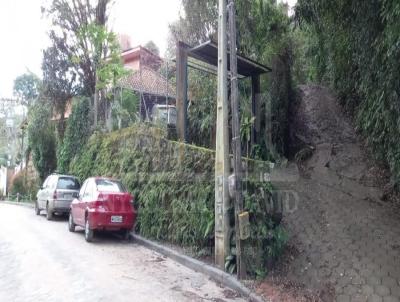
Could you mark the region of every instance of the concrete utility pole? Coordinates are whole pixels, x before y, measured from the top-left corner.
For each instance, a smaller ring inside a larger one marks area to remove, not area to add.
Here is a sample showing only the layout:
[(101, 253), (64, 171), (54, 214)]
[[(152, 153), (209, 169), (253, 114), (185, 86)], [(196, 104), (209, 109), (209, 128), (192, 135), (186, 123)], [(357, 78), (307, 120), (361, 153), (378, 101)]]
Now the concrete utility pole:
[(244, 252), (244, 248), (241, 239), (239, 216), (243, 211), (242, 177), (242, 154), (241, 149), (240, 128), (239, 105), (238, 77), (237, 66), (236, 23), (236, 12), (234, 0), (229, 0), (229, 25), (230, 59), (231, 98), (232, 126), (232, 149), (234, 161), (234, 167), (235, 183), (234, 187), (235, 221), (236, 249), (237, 254), (236, 257), (237, 275), (239, 279), (244, 279), (246, 275), (246, 271), (245, 264), (243, 260)]
[(229, 252), (229, 222), (228, 211), (230, 204), (228, 186), (228, 179), (230, 170), (229, 161), (228, 102), (227, 79), (227, 11), (226, 0), (219, 0), (218, 36), (218, 88), (217, 111), (216, 136), (215, 180), (215, 263), (219, 268), (224, 269), (225, 259)]

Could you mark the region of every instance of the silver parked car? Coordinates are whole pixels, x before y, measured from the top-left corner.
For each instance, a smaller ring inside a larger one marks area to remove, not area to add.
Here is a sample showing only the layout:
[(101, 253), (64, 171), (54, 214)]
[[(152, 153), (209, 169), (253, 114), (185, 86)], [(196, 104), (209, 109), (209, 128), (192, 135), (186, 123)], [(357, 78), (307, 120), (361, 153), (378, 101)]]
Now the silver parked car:
[(37, 200), (35, 204), (35, 211), (36, 215), (40, 214), (41, 210), (46, 210), (46, 216), (48, 220), (52, 219), (54, 213), (61, 214), (69, 213), (70, 205), (73, 199), (78, 197), (80, 188), (79, 180), (75, 176), (57, 174), (52, 174), (47, 177), (37, 194)]

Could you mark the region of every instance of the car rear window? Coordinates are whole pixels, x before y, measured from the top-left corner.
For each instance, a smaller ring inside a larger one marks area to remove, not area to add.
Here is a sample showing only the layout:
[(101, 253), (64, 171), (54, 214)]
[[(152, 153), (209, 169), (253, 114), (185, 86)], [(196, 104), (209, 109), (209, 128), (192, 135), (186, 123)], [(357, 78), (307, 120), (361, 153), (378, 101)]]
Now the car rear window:
[(94, 182), (96, 182), (97, 190), (100, 192), (126, 192), (126, 190), (122, 183), (118, 181), (106, 179), (98, 179)]
[(58, 179), (57, 188), (57, 189), (74, 190), (78, 190), (80, 189), (80, 185), (77, 179), (70, 177), (61, 177)]

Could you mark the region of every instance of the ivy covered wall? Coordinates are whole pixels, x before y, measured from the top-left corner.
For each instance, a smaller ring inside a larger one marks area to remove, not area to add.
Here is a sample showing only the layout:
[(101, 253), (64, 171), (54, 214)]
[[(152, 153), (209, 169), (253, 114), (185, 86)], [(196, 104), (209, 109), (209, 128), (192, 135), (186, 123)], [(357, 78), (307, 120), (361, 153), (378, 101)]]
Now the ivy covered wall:
[[(139, 207), (137, 230), (145, 237), (168, 242), (184, 247), (188, 247), (201, 254), (212, 255), (214, 244), (214, 151), (168, 140), (163, 130), (144, 126), (136, 126), (108, 134), (93, 134), (83, 151), (71, 164), (71, 172), (83, 180), (91, 176), (100, 175), (121, 179), (135, 197)], [(274, 253), (279, 252), (282, 242), (282, 230), (275, 227), (272, 217), (270, 204), (272, 185), (268, 182), (262, 182), (262, 172), (267, 172), (270, 168), (270, 163), (250, 161), (247, 166), (251, 176), (246, 186), (245, 204), (250, 213), (251, 231), (252, 237), (247, 242), (247, 248), (251, 272), (262, 270), (269, 257), (275, 257)], [(258, 261), (253, 261), (251, 257), (256, 257)], [(232, 253), (234, 257), (234, 239)], [(275, 242), (275, 235), (279, 242)]]

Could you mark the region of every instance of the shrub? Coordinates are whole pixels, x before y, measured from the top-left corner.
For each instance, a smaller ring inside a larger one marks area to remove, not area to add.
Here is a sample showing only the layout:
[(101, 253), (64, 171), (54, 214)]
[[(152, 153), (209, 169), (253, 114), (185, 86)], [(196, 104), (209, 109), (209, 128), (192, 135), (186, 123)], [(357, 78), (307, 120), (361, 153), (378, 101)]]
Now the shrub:
[(56, 140), (53, 127), (52, 129), (50, 122), (51, 114), (50, 108), (46, 103), (40, 102), (32, 107), (29, 112), (28, 137), (28, 146), (31, 151), (34, 165), (39, 174), (40, 177), (43, 181), (49, 174), (55, 170), (56, 166)]
[(79, 153), (86, 143), (90, 134), (90, 122), (89, 113), (90, 109), (89, 106), (90, 98), (81, 98), (79, 99), (73, 99), (73, 105), (72, 112), (67, 122), (67, 126), (63, 142), (58, 149), (57, 160), (57, 164), (59, 172), (64, 173), (69, 172), (69, 167), (70, 163), (75, 156)]
[(14, 175), (11, 181), (10, 189), (10, 193), (13, 195), (20, 194), (21, 198), (28, 199), (30, 198), (33, 199), (35, 198), (39, 185), (39, 179), (33, 179), (25, 176), (25, 171), (23, 170)]

